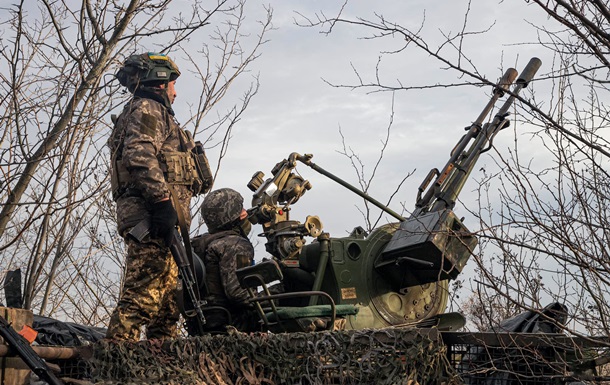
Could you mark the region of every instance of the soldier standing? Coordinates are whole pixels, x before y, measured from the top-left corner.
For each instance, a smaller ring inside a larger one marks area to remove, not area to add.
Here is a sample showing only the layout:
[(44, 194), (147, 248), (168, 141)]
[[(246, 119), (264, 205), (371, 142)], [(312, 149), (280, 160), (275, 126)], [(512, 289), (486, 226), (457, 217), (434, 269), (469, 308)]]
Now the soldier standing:
[[(189, 207), (192, 196), (207, 191), (211, 183), (211, 173), (200, 143), (195, 143), (189, 132), (182, 129), (176, 120), (171, 106), (176, 97), (175, 83), (180, 74), (179, 69), (168, 56), (156, 52), (130, 56), (116, 75), (119, 82), (133, 94), (133, 98), (127, 103), (118, 118), (113, 118), (115, 125), (108, 143), (111, 151), (111, 181), (113, 198), (117, 206), (118, 233), (125, 239), (127, 251), (124, 281), (119, 301), (112, 315), (107, 333), (107, 338), (119, 340), (140, 340), (141, 326), (146, 326), (146, 337), (162, 339), (176, 337), (179, 314), (175, 298), (178, 270), (167, 245), (171, 233), (177, 224), (188, 230), (191, 219)], [(150, 236), (143, 240), (130, 236), (130, 230), (143, 221), (150, 223)]]
[[(251, 305), (247, 304), (248, 292), (240, 286), (236, 273), (237, 269), (251, 265), (254, 258), (254, 249), (247, 236), (250, 230), (250, 223), (247, 218), (247, 213), (243, 206), (244, 198), (236, 191), (229, 188), (223, 188), (211, 192), (206, 196), (202, 205), (202, 217), (208, 228), (208, 232), (192, 239), (192, 244), (195, 251), (203, 260), (206, 270), (206, 282), (208, 290), (207, 302), (209, 306), (219, 306), (228, 310), (231, 316), (231, 324), (241, 331), (248, 332), (257, 330), (257, 318)], [(212, 332), (224, 332), (229, 323), (225, 313), (221, 311), (208, 310), (206, 314), (206, 321), (205, 330)]]

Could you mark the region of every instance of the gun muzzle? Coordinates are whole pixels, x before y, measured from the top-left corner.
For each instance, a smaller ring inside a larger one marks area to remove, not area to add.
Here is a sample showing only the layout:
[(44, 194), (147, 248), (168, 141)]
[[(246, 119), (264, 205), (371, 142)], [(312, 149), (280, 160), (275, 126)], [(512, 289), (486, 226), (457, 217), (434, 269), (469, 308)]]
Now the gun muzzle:
[(507, 91), (514, 81), (518, 74), (517, 70), (513, 68), (509, 68), (504, 74), (494, 89), (494, 93), (498, 94), (501, 98), (504, 94), (506, 90)]
[(542, 63), (540, 59), (533, 57), (529, 62), (525, 68), (521, 73), (521, 76), (517, 79), (516, 83), (524, 88), (526, 88), (529, 83), (533, 78), (536, 73), (540, 67)]

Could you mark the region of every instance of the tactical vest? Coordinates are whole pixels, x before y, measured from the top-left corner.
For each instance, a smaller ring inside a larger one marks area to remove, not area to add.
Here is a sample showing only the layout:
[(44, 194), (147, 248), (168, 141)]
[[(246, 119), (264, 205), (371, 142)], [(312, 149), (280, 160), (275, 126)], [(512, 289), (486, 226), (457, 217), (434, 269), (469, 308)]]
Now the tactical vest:
[(201, 259), (205, 266), (206, 272), (205, 278), (208, 294), (205, 299), (209, 305), (217, 305), (226, 306), (228, 303), (221, 280), (219, 261), (215, 261), (212, 263), (206, 260), (206, 256), (209, 246), (215, 241), (228, 236), (234, 235), (238, 235), (234, 230), (227, 230), (212, 234), (207, 234), (197, 237), (192, 240), (192, 244), (197, 244), (196, 252)]
[[(167, 184), (188, 186), (195, 195), (206, 193), (212, 188), (213, 178), (210, 166), (201, 142), (195, 142), (190, 132), (179, 127), (177, 132), (180, 142), (179, 151), (165, 151), (156, 155)], [(122, 151), (125, 132), (116, 128), (120, 119), (113, 115), (112, 119), (115, 126), (110, 140), (118, 144), (112, 156), (111, 163), (111, 185), (113, 200), (115, 201), (129, 190), (129, 183), (130, 177), (129, 172), (122, 162)], [(171, 126), (169, 121), (170, 115), (166, 113), (167, 125)], [(129, 103), (124, 109), (129, 109)], [(124, 111), (121, 116), (128, 112)], [(139, 193), (130, 192), (135, 195)], [(129, 113), (133, 112), (132, 108)]]

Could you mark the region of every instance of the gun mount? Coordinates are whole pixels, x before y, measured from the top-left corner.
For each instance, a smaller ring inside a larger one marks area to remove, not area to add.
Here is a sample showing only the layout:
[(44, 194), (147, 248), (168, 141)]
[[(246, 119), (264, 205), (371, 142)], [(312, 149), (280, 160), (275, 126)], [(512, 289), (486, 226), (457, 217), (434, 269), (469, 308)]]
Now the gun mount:
[[(304, 223), (290, 219), (290, 206), (312, 187), (310, 182), (295, 174), (297, 162), (304, 164), (347, 187), (401, 221), (406, 221), (403, 217), (312, 162), (313, 155), (293, 153), (274, 167), (271, 177), (262, 182), (264, 174), (258, 171), (247, 186), (254, 192), (252, 208), (248, 210), (250, 221), (263, 226), (263, 235), (267, 240), (265, 247), (281, 267), (284, 287), (287, 292), (321, 291), (329, 294), (336, 305), (356, 305), (359, 309), (359, 315), (347, 317), (346, 329), (357, 329), (402, 324), (427, 318), (443, 312), (446, 306), (448, 290), (446, 281), (436, 282), (396, 292), (380, 271), (375, 268), (375, 263), (401, 222), (386, 225), (376, 229), (367, 235), (361, 228), (356, 228), (349, 237), (335, 238), (322, 231), (322, 221), (316, 216), (308, 216)], [(307, 300), (281, 300), (279, 305), (300, 307), (328, 303), (324, 298), (313, 297)], [(314, 242), (306, 244), (306, 237), (315, 238)]]
[[(347, 329), (375, 328), (417, 322), (445, 312), (448, 296), (448, 280), (457, 278), (477, 244), (477, 237), (468, 230), (452, 210), (461, 191), (480, 155), (491, 148), (495, 135), (509, 125), (508, 111), (520, 91), (529, 84), (541, 64), (540, 59), (532, 58), (519, 78), (516, 69), (509, 68), (493, 89), (492, 97), (476, 120), (466, 128), (466, 132), (455, 146), (445, 167), (440, 171), (432, 169), (419, 188), (414, 212), (406, 219), (376, 200), (312, 162), (312, 155), (293, 153), (273, 168), (271, 177), (265, 180), (262, 172), (255, 173), (248, 185), (253, 192), (252, 208), (248, 210), (250, 222), (263, 226), (263, 235), (267, 240), (266, 249), (278, 262), (282, 269), (284, 286), (287, 291), (322, 291), (329, 294), (335, 304), (352, 304), (359, 308), (359, 315), (347, 317)], [(308, 216), (304, 223), (289, 219), (290, 208), (312, 187), (311, 183), (294, 172), (298, 161), (339, 183), (393, 216), (399, 222), (383, 225), (367, 235), (357, 227), (349, 237), (334, 238), (323, 232), (321, 219), (316, 216)], [(511, 94), (489, 122), (485, 123), (497, 101), (507, 93)], [(318, 300), (313, 298), (307, 303), (289, 304), (299, 306), (316, 305)], [(316, 238), (314, 242), (306, 245), (305, 236)], [(515, 86), (509, 90), (516, 78)]]

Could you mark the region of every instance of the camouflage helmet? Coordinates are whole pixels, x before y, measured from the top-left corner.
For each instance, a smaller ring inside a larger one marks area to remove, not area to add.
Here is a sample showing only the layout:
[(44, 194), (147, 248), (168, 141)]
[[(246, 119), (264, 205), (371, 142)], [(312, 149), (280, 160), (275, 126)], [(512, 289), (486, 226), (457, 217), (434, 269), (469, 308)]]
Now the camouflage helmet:
[(116, 76), (122, 86), (127, 87), (130, 92), (134, 92), (140, 85), (153, 85), (170, 82), (177, 79), (181, 74), (175, 63), (165, 54), (148, 52), (150, 53), (137, 54), (129, 56), (117, 73)]
[(210, 232), (226, 227), (231, 224), (237, 222), (243, 209), (243, 204), (244, 200), (240, 193), (230, 188), (222, 188), (211, 192), (204, 199), (201, 209), (202, 217)]

